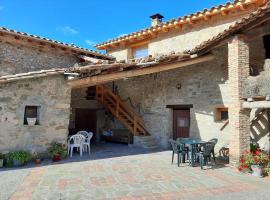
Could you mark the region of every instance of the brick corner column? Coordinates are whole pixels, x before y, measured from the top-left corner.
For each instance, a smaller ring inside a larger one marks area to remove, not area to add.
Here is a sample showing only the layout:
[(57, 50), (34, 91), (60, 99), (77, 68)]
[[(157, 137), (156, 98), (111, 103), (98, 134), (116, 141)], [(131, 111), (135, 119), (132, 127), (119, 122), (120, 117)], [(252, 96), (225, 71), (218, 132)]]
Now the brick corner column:
[(249, 75), (249, 46), (244, 35), (236, 35), (229, 41), (228, 46), (228, 64), (229, 84), (231, 96), (231, 102), (229, 106), (229, 112), (230, 134), (230, 141), (229, 145), (230, 153), (230, 164), (236, 167), (239, 165), (240, 158), (243, 154), (245, 150), (250, 150), (250, 121), (249, 116), (250, 110), (242, 109), (243, 97), (243, 93), (245, 85), (245, 81)]

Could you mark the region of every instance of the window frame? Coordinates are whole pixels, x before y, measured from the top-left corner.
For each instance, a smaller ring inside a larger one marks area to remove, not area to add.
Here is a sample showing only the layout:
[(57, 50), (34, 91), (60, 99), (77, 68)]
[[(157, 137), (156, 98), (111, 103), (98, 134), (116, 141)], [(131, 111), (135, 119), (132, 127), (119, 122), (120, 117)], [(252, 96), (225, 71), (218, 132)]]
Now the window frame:
[[(224, 122), (228, 120), (229, 118), (229, 111), (227, 107), (216, 107), (215, 110), (215, 122)], [(228, 117), (224, 119), (222, 119), (222, 112), (227, 112)]]
[[(137, 59), (144, 58), (148, 56), (149, 56), (149, 48), (148, 43), (143, 43), (145, 44), (136, 45), (131, 47), (131, 55), (132, 59)], [(146, 50), (147, 52), (147, 54), (143, 56), (137, 57), (135, 57), (136, 50), (137, 51), (139, 50)]]
[[(23, 125), (27, 125), (27, 126), (29, 125), (27, 121), (27, 118), (36, 118), (36, 121), (35, 126), (38, 125), (40, 125), (40, 112), (41, 106), (35, 105), (26, 105), (24, 108), (24, 112)], [(33, 115), (29, 114), (30, 111), (27, 109), (34, 109), (33, 113), (34, 113)]]

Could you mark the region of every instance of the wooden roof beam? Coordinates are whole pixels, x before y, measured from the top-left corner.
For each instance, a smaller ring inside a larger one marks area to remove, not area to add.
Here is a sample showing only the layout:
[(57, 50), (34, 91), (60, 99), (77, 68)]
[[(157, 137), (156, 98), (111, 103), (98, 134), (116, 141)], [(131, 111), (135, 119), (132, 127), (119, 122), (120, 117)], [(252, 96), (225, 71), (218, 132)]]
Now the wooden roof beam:
[(69, 81), (68, 84), (74, 88), (79, 88), (92, 86), (107, 83), (116, 80), (133, 77), (139, 76), (156, 73), (184, 67), (186, 66), (193, 65), (199, 63), (210, 61), (214, 59), (214, 57), (211, 53), (207, 55), (203, 56), (190, 59), (190, 60), (172, 63), (170, 64), (159, 64), (154, 66), (136, 69), (134, 70), (118, 72), (110, 74), (96, 75), (97, 76), (88, 77), (80, 79)]

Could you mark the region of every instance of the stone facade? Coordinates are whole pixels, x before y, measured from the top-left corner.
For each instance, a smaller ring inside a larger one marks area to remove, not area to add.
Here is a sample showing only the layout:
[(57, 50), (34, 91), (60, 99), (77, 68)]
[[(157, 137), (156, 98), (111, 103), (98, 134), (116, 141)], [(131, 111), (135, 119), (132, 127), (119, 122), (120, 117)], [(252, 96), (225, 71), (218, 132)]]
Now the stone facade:
[[(41, 152), (45, 151), (52, 141), (66, 143), (67, 139), (70, 113), (71, 88), (66, 83), (66, 81), (62, 75), (57, 75), (55, 76), (50, 76), (42, 78), (23, 80), (0, 85), (0, 152), (5, 151), (18, 150), (22, 149), (25, 150)], [(24, 118), (25, 106), (39, 106), (39, 118), (40, 124), (34, 126), (24, 125)]]
[[(140, 107), (140, 113), (145, 121), (148, 130), (160, 143), (161, 147), (168, 147), (168, 139), (172, 137), (172, 109), (166, 108), (167, 105), (176, 105), (193, 104), (191, 111), (191, 124), (190, 131), (191, 137), (198, 137), (204, 140), (215, 138), (219, 139), (218, 149), (219, 148), (228, 146), (229, 131), (227, 126), (222, 132), (220, 129), (224, 124), (220, 122), (215, 122), (215, 108), (221, 106), (227, 107), (231, 100), (228, 87), (227, 54), (227, 48), (223, 46), (213, 52), (217, 59), (213, 61), (190, 66), (184, 68), (155, 74), (132, 78), (115, 82), (118, 88), (119, 93), (122, 99), (131, 98), (133, 105)], [(183, 86), (178, 90), (176, 86), (179, 83)]]
[(0, 38), (0, 76), (11, 74), (24, 73), (24, 72), (35, 71), (54, 68), (65, 68), (74, 66), (80, 60), (74, 55), (65, 53), (64, 51), (53, 49), (46, 49), (45, 47), (41, 48), (36, 45), (28, 45), (30, 44), (22, 41), (18, 42), (11, 41), (5, 38)]

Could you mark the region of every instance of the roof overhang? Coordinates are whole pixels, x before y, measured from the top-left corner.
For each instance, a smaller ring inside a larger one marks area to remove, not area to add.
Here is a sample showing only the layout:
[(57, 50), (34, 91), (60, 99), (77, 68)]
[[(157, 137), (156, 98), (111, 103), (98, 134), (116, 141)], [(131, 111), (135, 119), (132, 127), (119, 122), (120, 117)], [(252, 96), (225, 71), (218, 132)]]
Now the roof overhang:
[[(181, 68), (187, 66), (196, 64), (213, 60), (214, 58), (213, 54), (210, 54), (199, 57), (190, 57), (184, 60), (180, 61), (176, 61), (168, 63), (157, 63), (153, 62), (149, 64), (142, 64), (144, 65), (136, 64), (136, 69), (127, 70), (131, 66), (127, 66), (125, 72), (123, 68), (117, 68), (117, 71), (113, 71), (112, 73), (92, 75), (77, 79), (69, 81), (68, 84), (74, 88), (79, 88), (92, 86), (106, 83), (117, 80), (123, 79), (151, 74)], [(110, 67), (107, 66), (108, 70), (110, 71)]]

